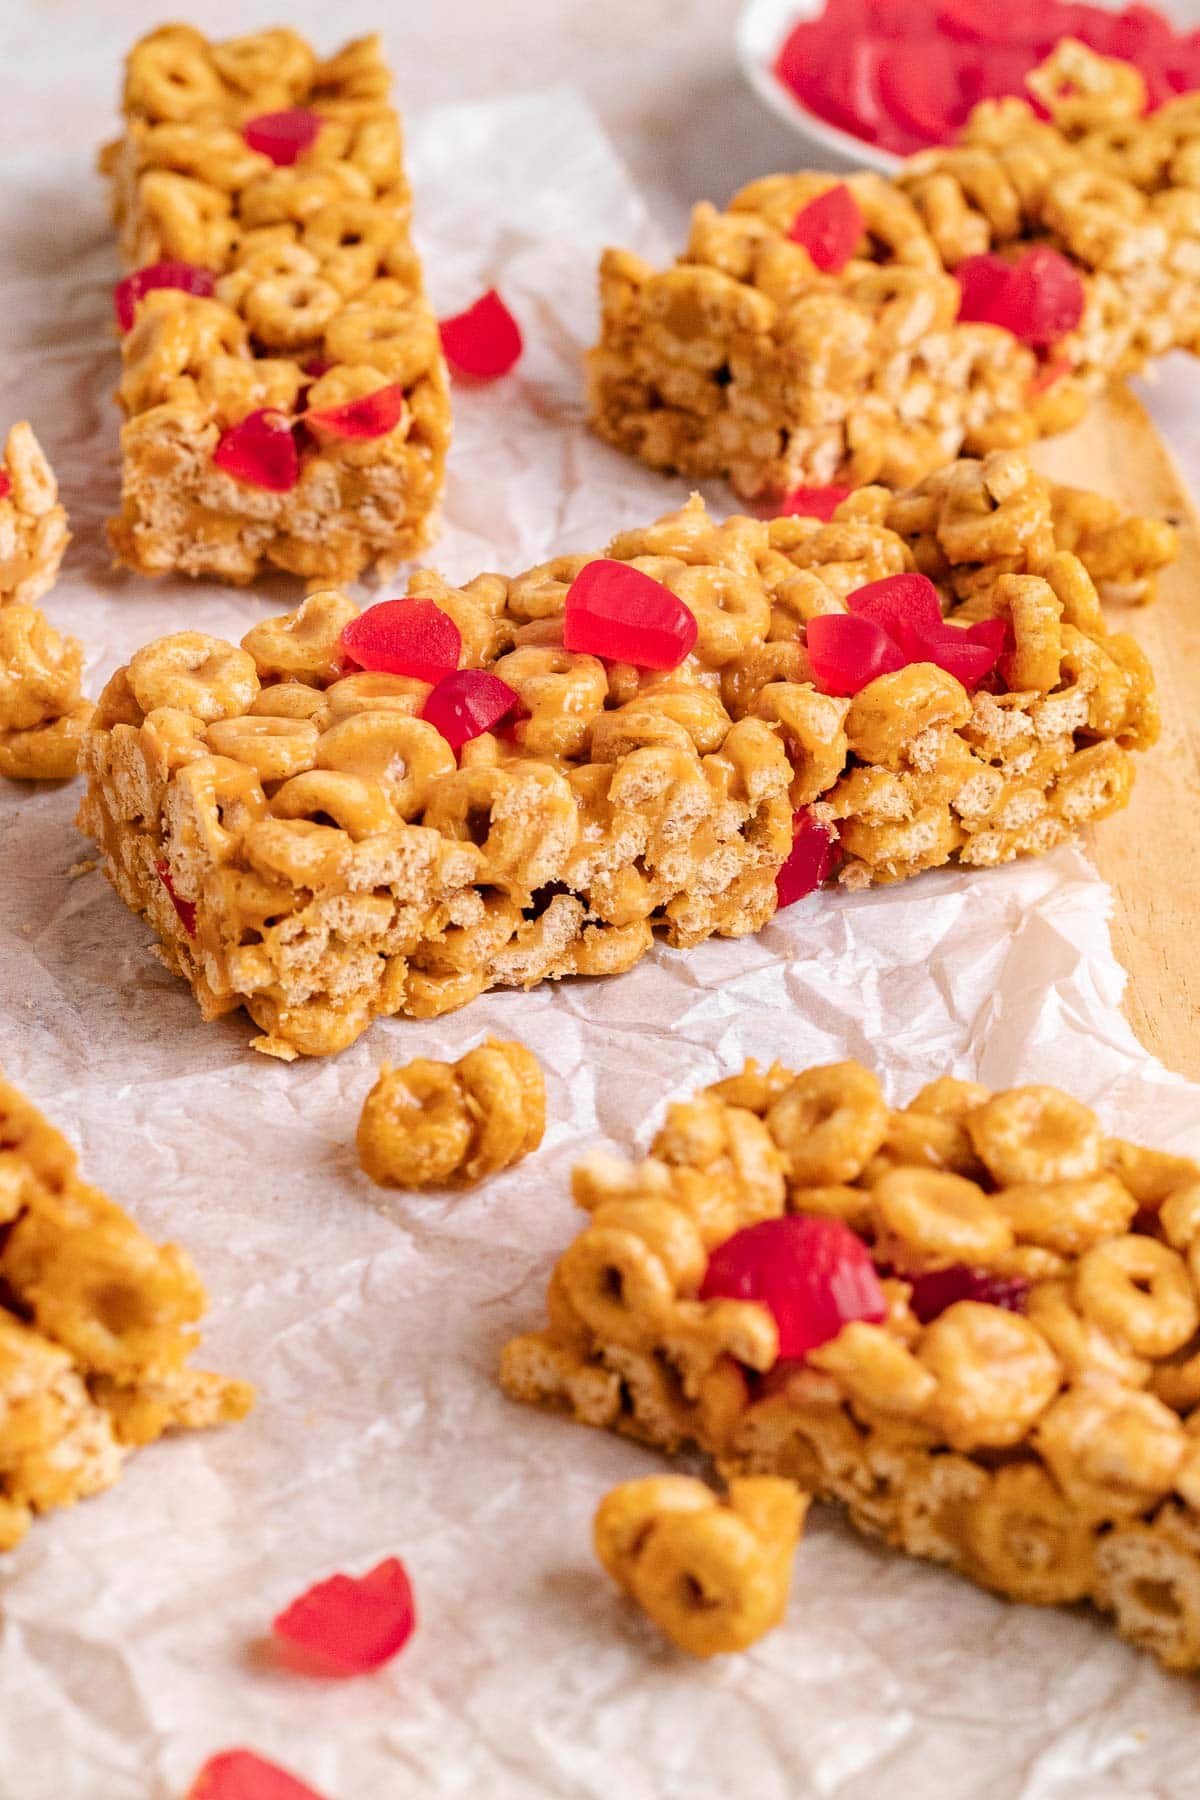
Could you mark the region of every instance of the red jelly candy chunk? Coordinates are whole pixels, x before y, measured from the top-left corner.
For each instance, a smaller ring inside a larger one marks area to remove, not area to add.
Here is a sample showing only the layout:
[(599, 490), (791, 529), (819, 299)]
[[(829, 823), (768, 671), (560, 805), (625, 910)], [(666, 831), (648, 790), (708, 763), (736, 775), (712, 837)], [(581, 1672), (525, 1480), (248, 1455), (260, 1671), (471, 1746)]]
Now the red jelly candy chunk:
[(997, 255), (989, 253), (965, 258), (956, 266), (954, 273), (960, 289), (959, 319), (964, 322), (998, 323), (995, 311), (1010, 278), (1011, 265)]
[(402, 1562), (388, 1557), (360, 1579), (339, 1573), (307, 1589), (272, 1621), (275, 1635), (344, 1676), (378, 1669), (399, 1652), (413, 1632), (416, 1620), (412, 1589)]
[(196, 904), (179, 896), (174, 888), (168, 864), (165, 860), (155, 860), (155, 869), (163, 885), (186, 932), (192, 937), (196, 937)]
[(296, 108), (262, 114), (246, 122), (242, 129), (243, 138), (249, 148), (266, 156), (277, 166), (286, 167), (294, 165), (300, 156), (312, 146), (322, 126), (320, 115), (306, 109)]
[(563, 620), (563, 645), (570, 652), (591, 654), (611, 662), (628, 662), (639, 668), (667, 670), (677, 667), (689, 655), (697, 636), (697, 621), (687, 606), (670, 589), (629, 564), (600, 557), (586, 564), (573, 581), (566, 597)]
[(864, 235), (865, 227), (862, 212), (850, 189), (844, 184), (839, 184), (816, 197), (797, 213), (788, 232), (789, 238), (806, 249), (816, 267), (823, 272), (837, 274), (844, 269)]
[(884, 628), (870, 619), (848, 613), (815, 616), (808, 623), (806, 637), (809, 660), (818, 687), (826, 693), (851, 697), (871, 681), (903, 668), (909, 660)]
[(1084, 313), (1086, 298), (1081, 278), (1067, 258), (1049, 246), (1035, 246), (1012, 267), (1007, 283), (1000, 292), (995, 303), (995, 322), (1003, 324), (1026, 344), (1039, 349), (1053, 344), (1077, 327)]
[(114, 305), (119, 329), (125, 333), (133, 326), (138, 301), (151, 290), (167, 288), (180, 290), (201, 297), (209, 297), (214, 293), (215, 277), (211, 271), (182, 261), (165, 261), (146, 266), (133, 272), (116, 285), (113, 291)]
[(189, 1789), (185, 1800), (322, 1800), (322, 1795), (277, 1765), (248, 1750), (239, 1748), (219, 1753), (205, 1762)]
[(937, 590), (928, 578), (916, 573), (902, 573), (872, 582), (853, 592), (846, 598), (851, 614), (871, 620), (885, 630), (900, 648), (912, 656), (919, 632), (939, 629), (943, 622)]
[(457, 668), (461, 649), (461, 634), (454, 621), (431, 600), (398, 598), (376, 603), (344, 627), (339, 644), (343, 652), (359, 669), (408, 676), (435, 683)]
[(799, 1358), (835, 1337), (846, 1323), (858, 1320), (879, 1324), (887, 1315), (885, 1298), (867, 1246), (843, 1222), (832, 1218), (792, 1215), (763, 1221), (739, 1231), (713, 1251), (699, 1293), (701, 1299), (732, 1298), (755, 1301), (770, 1310), (778, 1326), (779, 1358)]
[(300, 466), (299, 453), (291, 425), (285, 416), (271, 409), (259, 409), (222, 434), (213, 453), (214, 462), (238, 480), (274, 492), (287, 492), (297, 484)]
[(1030, 1283), (1021, 1276), (1003, 1277), (963, 1265), (952, 1266), (904, 1278), (912, 1284), (911, 1310), (923, 1324), (929, 1323), (956, 1302), (965, 1300), (994, 1305), (1013, 1312), (1025, 1313)]
[(335, 436), (351, 439), (369, 439), (381, 436), (395, 428), (402, 420), (406, 407), (405, 389), (399, 382), (375, 390), (368, 394), (333, 407), (308, 411), (304, 416), (307, 422), (316, 424)]
[(799, 516), (812, 517), (827, 521), (831, 520), (836, 509), (855, 490), (841, 486), (811, 487), (800, 486), (793, 489), (786, 495), (779, 507), (777, 516)]
[(465, 311), (441, 321), (439, 327), (442, 346), (447, 359), (457, 371), (484, 380), (495, 379), (507, 373), (522, 355), (523, 341), (517, 322), (496, 290), (491, 289)]
[(312, 356), (304, 361), (301, 365), (303, 372), (315, 380), (322, 376), (335, 366), (332, 362), (318, 356)]
[(998, 618), (980, 621), (965, 628), (943, 622), (937, 630), (915, 634), (919, 652), (913, 659), (932, 662), (956, 678), (970, 693), (995, 668), (1005, 648), (1009, 630), (1006, 621)]
[(837, 839), (832, 829), (816, 822), (808, 808), (793, 813), (793, 842), (791, 852), (776, 875), (777, 910), (783, 909), (818, 889), (830, 875), (837, 861)]
[(11, 478), (6, 469), (0, 467), (0, 500), (5, 498), (11, 493)]
[(966, 117), (967, 108), (960, 89), (960, 59), (956, 47), (939, 38), (920, 37), (911, 42), (898, 45), (883, 56), (879, 70), (879, 90), (882, 103), (896, 123), (925, 143), (948, 142)]
[(438, 681), (427, 698), (420, 717), (433, 724), (456, 753), (464, 743), (495, 727), (521, 703), (518, 694), (501, 679), (488, 671), (465, 669), (452, 672)]

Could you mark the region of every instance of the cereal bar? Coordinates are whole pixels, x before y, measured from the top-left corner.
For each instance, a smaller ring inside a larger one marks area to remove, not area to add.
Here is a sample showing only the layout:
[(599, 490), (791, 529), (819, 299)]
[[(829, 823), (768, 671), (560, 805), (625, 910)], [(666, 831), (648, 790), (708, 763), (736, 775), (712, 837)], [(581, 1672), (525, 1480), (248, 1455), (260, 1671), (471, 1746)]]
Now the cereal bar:
[[(913, 483), (960, 454), (1021, 446), (1079, 421), (1092, 393), (1173, 346), (1195, 349), (1200, 329), (1194, 269), (1200, 241), (1200, 115), (1193, 95), (1166, 106), (1148, 123), (1121, 82), (1129, 71), (1078, 46), (1061, 50), (1032, 78), (1055, 117), (1043, 124), (1021, 100), (983, 102), (972, 114), (957, 146), (919, 153), (890, 181), (875, 173), (777, 175), (753, 182), (722, 213), (706, 203), (695, 208), (688, 246), (673, 268), (661, 271), (626, 251), (607, 251), (600, 267), (601, 339), (588, 358), (589, 413), (598, 434), (653, 466), (701, 478), (725, 476), (744, 498), (816, 484)], [(1118, 81), (1120, 116), (1100, 133), (1086, 131), (1079, 109), (1086, 84)], [(840, 255), (802, 223), (837, 195), (853, 222)], [(1006, 313), (989, 312), (988, 284), (1021, 268), (1029, 278)], [(1168, 146), (1138, 186), (1129, 169), (1144, 135)], [(1068, 304), (1056, 329), (1050, 286), (1063, 286)]]
[(48, 591), (56, 579), (69, 536), (66, 513), (59, 501), (56, 477), (28, 422), (22, 421), (10, 427), (0, 459), (0, 608), (13, 604), (32, 606)]
[[(256, 1047), (284, 1057), (340, 1050), (382, 1013), (432, 1018), (494, 987), (627, 970), (660, 934), (676, 948), (757, 931), (776, 910), (778, 877), (802, 823), (836, 844), (847, 886), (894, 881), (954, 858), (984, 867), (1047, 848), (1127, 802), (1134, 751), (1153, 741), (1157, 727), (1150, 670), (1132, 637), (1109, 632), (1083, 560), (1057, 548), (1054, 494), (1014, 452), (954, 465), (908, 495), (862, 489), (831, 519), (711, 520), (699, 499), (645, 529), (621, 533), (603, 558), (565, 555), (511, 579), (487, 573), (457, 589), (429, 571), (413, 576), (408, 597), (363, 612), (336, 590), (312, 594), (297, 612), (257, 624), (237, 646), (188, 631), (149, 644), (108, 682), (87, 738), (81, 827), (99, 842), (116, 892), (156, 928), (168, 967), (187, 978), (207, 1018), (245, 1006), (262, 1031)], [(850, 617), (861, 593), (903, 575), (937, 621), (930, 652), (889, 650), (888, 673), (823, 692), (811, 663), (814, 633), (867, 628)], [(685, 629), (689, 646), (640, 668), (608, 637), (595, 654), (563, 645), (579, 594), (617, 580)], [(407, 622), (460, 669), (442, 680), (395, 672), (394, 636)], [(447, 742), (447, 687), (505, 695), (512, 706)], [(377, 668), (354, 667), (352, 656), (378, 616), (384, 652)], [(978, 687), (960, 664), (982, 633), (993, 672)]]
[(185, 1366), (198, 1340), (194, 1327), (204, 1310), (205, 1294), (190, 1260), (178, 1247), (153, 1245), (118, 1206), (80, 1179), (75, 1152), (15, 1088), (0, 1080), (0, 1537), (0, 1551), (20, 1540), (35, 1513), (70, 1504), (115, 1483), (129, 1451), (173, 1428), (199, 1429), (243, 1417), (253, 1401), (247, 1385)]
[(937, 1079), (900, 1110), (888, 1107), (876, 1077), (853, 1062), (794, 1072), (748, 1063), (741, 1073), (671, 1108), (644, 1162), (595, 1153), (574, 1170), (573, 1194), (589, 1221), (555, 1266), (548, 1290), (549, 1328), (509, 1343), (501, 1378), (510, 1395), (672, 1450), (691, 1443), (711, 1455), (727, 1479), (770, 1474), (842, 1503), (858, 1528), (914, 1555), (948, 1565), (1000, 1595), (1044, 1605), (1089, 1600), (1170, 1668), (1200, 1667), (1200, 1164), (1106, 1136), (1094, 1112), (1058, 1089), (1034, 1085), (996, 1094), (970, 1081)]
[(213, 44), (189, 25), (169, 25), (138, 42), (127, 61), (124, 137), (102, 153), (128, 277), (116, 294), (122, 325), (122, 510), (109, 532), (118, 559), (145, 574), (174, 571), (243, 583), (269, 565), (311, 579), (352, 581), (372, 564), (385, 574), (424, 546), (434, 531), (450, 429), (448, 386), (438, 333), (409, 233), (410, 195), (403, 168), (400, 123), (388, 100), (390, 80), (376, 36), (358, 40), (323, 62), (297, 33), (282, 28)]

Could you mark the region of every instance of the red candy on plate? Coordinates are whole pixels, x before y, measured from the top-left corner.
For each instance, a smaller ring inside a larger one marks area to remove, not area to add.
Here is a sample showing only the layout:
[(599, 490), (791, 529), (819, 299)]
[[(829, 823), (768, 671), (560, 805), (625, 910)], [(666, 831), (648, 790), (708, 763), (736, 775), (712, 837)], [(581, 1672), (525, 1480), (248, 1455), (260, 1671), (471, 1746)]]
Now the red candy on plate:
[(793, 812), (793, 848), (776, 875), (777, 912), (817, 890), (831, 874), (838, 860), (837, 837), (831, 828), (817, 822), (807, 807)]
[(839, 486), (811, 487), (800, 486), (789, 491), (780, 504), (774, 516), (805, 516), (827, 521), (831, 520), (837, 508), (855, 490)]
[(264, 408), (254, 412), (222, 434), (213, 453), (213, 460), (217, 465), (240, 481), (274, 492), (290, 491), (299, 480), (300, 464), (299, 453), (291, 423), (286, 416), (272, 409)]
[(458, 372), (483, 380), (495, 379), (509, 372), (519, 359), (523, 350), (522, 336), (515, 319), (496, 290), (491, 289), (465, 311), (440, 321), (439, 329), (443, 350), (448, 361)]
[(10, 476), (7, 470), (0, 466), (0, 500), (2, 500), (10, 495), (12, 485)]
[(248, 1750), (238, 1748), (219, 1753), (208, 1759), (198, 1773), (184, 1800), (324, 1800), (316, 1791), (277, 1765)]
[(413, 1592), (403, 1564), (395, 1557), (385, 1559), (361, 1578), (338, 1573), (306, 1590), (273, 1620), (275, 1636), (340, 1677), (371, 1672), (395, 1656), (412, 1635), (416, 1621)]
[(307, 109), (293, 108), (259, 115), (245, 123), (242, 129), (243, 138), (249, 148), (268, 157), (277, 167), (292, 167), (302, 154), (310, 148), (317, 138), (323, 122), (319, 115)]
[(161, 261), (133, 271), (113, 288), (114, 307), (119, 328), (123, 334), (133, 326), (138, 301), (154, 289), (177, 289), (199, 297), (209, 297), (214, 293), (215, 277), (210, 270), (182, 261)]
[(498, 727), (507, 718), (520, 709), (520, 697), (508, 684), (491, 672), (473, 669), (463, 669), (452, 672), (438, 681), (427, 698), (420, 717), (435, 726), (456, 754), (464, 743)]
[(754, 1301), (765, 1307), (777, 1321), (779, 1359), (798, 1359), (835, 1337), (849, 1321), (882, 1322), (888, 1310), (868, 1246), (839, 1219), (799, 1215), (768, 1219), (739, 1231), (713, 1251), (698, 1294), (701, 1300), (728, 1298)]
[(461, 649), (461, 634), (453, 619), (428, 598), (398, 598), (374, 604), (344, 627), (339, 643), (344, 655), (361, 669), (411, 677), (435, 683), (457, 668)]
[(864, 234), (865, 226), (861, 210), (850, 189), (844, 184), (839, 184), (819, 195), (796, 213), (788, 233), (790, 240), (805, 248), (815, 266), (824, 273), (840, 274), (853, 255)]
[(371, 439), (384, 435), (395, 428), (403, 419), (407, 404), (404, 384), (394, 383), (379, 388), (368, 394), (332, 407), (307, 411), (303, 416), (306, 423), (317, 425), (335, 436), (348, 439)]
[(687, 606), (669, 588), (629, 564), (601, 557), (586, 564), (573, 581), (566, 597), (563, 618), (563, 645), (569, 652), (591, 654), (610, 662), (626, 662), (645, 669), (668, 670), (677, 667), (691, 651), (697, 636), (697, 621)]
[(922, 1324), (928, 1324), (953, 1304), (965, 1300), (994, 1305), (1013, 1312), (1025, 1313), (1030, 1287), (1029, 1281), (1021, 1276), (1005, 1277), (960, 1264), (918, 1274), (905, 1273), (901, 1278), (911, 1283), (910, 1308)]
[(171, 901), (179, 919), (188, 935), (195, 939), (197, 907), (195, 903), (184, 899), (178, 895), (174, 887), (170, 872), (169, 865), (166, 860), (156, 860), (154, 865), (157, 874)]

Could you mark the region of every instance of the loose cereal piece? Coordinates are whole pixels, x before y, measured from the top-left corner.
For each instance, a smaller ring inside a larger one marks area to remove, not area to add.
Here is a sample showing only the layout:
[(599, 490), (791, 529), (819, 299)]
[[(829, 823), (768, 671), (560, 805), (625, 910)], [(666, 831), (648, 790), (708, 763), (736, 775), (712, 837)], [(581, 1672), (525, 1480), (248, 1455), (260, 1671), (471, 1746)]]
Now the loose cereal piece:
[(605, 1496), (595, 1516), (594, 1539), (597, 1556), (609, 1574), (680, 1649), (702, 1658), (743, 1650), (781, 1622), (787, 1606), (793, 1558), (810, 1500), (792, 1481), (760, 1476), (731, 1480), (727, 1500), (721, 1501), (703, 1482), (684, 1476), (664, 1476), (626, 1482)]
[[(1200, 118), (1193, 96), (1180, 96), (1144, 120), (1132, 106), (1142, 82), (1135, 70), (1063, 43), (1032, 81), (1055, 114), (1049, 125), (1021, 100), (984, 101), (972, 113), (957, 144), (912, 155), (892, 182), (874, 173), (774, 175), (753, 182), (722, 213), (706, 203), (695, 208), (688, 245), (673, 267), (662, 271), (630, 253), (609, 249), (600, 264), (601, 338), (587, 360), (589, 419), (599, 435), (651, 465), (699, 478), (723, 476), (747, 499), (870, 483), (910, 486), (960, 455), (1016, 448), (1078, 422), (1094, 393), (1172, 347), (1200, 344), (1200, 315), (1192, 272), (1200, 230)], [(1032, 251), (1082, 294), (1082, 317), (1049, 346), (1033, 331), (1036, 349), (999, 324), (963, 320), (956, 271), (983, 257), (1019, 263)], [(844, 194), (862, 226), (850, 257), (819, 261), (804, 246), (798, 224), (818, 200)]]
[[(898, 880), (951, 860), (984, 867), (1048, 849), (1127, 802), (1134, 753), (1157, 735), (1152, 674), (1133, 640), (1109, 631), (1084, 563), (1055, 544), (1050, 486), (1012, 452), (996, 452), (826, 521), (796, 516), (714, 522), (699, 500), (641, 530), (622, 532), (603, 556), (564, 555), (515, 577), (482, 575), (456, 589), (430, 570), (414, 574), (404, 597), (363, 614), (338, 590), (316, 591), (295, 612), (259, 622), (238, 647), (188, 630), (143, 647), (107, 684), (86, 742), (89, 789), (79, 823), (100, 842), (117, 893), (159, 931), (168, 965), (190, 981), (207, 1018), (244, 1005), (263, 1032), (257, 1047), (283, 1057), (341, 1050), (378, 1015), (437, 1016), (493, 987), (623, 971), (661, 935), (675, 948), (758, 931), (780, 903), (777, 882), (802, 828), (823, 850), (807, 882), (783, 877), (785, 902), (835, 866), (848, 888)], [(1011, 648), (973, 694), (947, 670), (914, 659), (843, 698), (818, 691), (804, 639), (811, 620), (847, 612), (847, 595), (925, 560), (944, 614), (943, 633), (987, 619)], [(570, 592), (621, 601), (627, 565), (664, 596), (647, 668), (563, 645)], [(848, 1146), (829, 1157), (829, 1185), (851, 1178), (879, 1151), (883, 1102), (862, 1094), (847, 1120)], [(814, 1155), (833, 1126), (806, 1142), (813, 1111), (793, 1093), (792, 1160)], [(457, 644), (458, 669), (422, 659), (431, 613), (447, 625), (431, 639), (440, 660)], [(396, 634), (396, 610), (418, 602), (420, 632)]]
[(77, 772), (82, 741), (94, 709), (81, 693), (82, 647), (75, 638), (63, 638), (34, 606), (18, 602), (0, 609), (0, 774), (12, 780), (67, 780)]
[[(501, 1383), (512, 1397), (617, 1430), (670, 1451), (689, 1444), (711, 1455), (734, 1493), (746, 1477), (775, 1477), (843, 1503), (860, 1529), (916, 1556), (947, 1564), (996, 1593), (1042, 1605), (1087, 1600), (1115, 1617), (1118, 1630), (1174, 1668), (1200, 1670), (1200, 1356), (1200, 1164), (1105, 1138), (1091, 1109), (1047, 1086), (996, 1093), (948, 1077), (928, 1085), (904, 1111), (884, 1111), (876, 1151), (856, 1168), (794, 1162), (792, 1121), (778, 1103), (792, 1091), (819, 1098), (830, 1119), (857, 1117), (878, 1084), (854, 1064), (792, 1073), (750, 1065), (675, 1112), (641, 1164), (593, 1156), (575, 1172), (575, 1198), (590, 1216), (550, 1278), (547, 1329), (511, 1341), (502, 1356)], [(750, 1575), (720, 1584), (730, 1568), (755, 1568), (751, 1551), (706, 1488), (690, 1479), (665, 1477), (616, 1490), (597, 1517), (597, 1545), (605, 1565), (678, 1642), (703, 1654), (749, 1640)], [(791, 1302), (777, 1287), (744, 1285), (733, 1300), (708, 1283), (709, 1258), (787, 1214), (836, 1216), (860, 1235), (859, 1254), (872, 1260), (884, 1302), (866, 1317), (842, 1306), (844, 1263), (815, 1259), (803, 1275), (808, 1295), (823, 1278), (831, 1284), (821, 1342), (789, 1361), (781, 1341)], [(775, 1141), (787, 1184), (759, 1184), (751, 1205), (732, 1198), (727, 1146), (750, 1121)], [(711, 1533), (730, 1560), (705, 1563)]]
[(123, 260), (134, 275), (122, 285), (122, 509), (108, 529), (117, 559), (147, 575), (173, 571), (245, 583), (270, 566), (314, 580), (351, 581), (372, 565), (385, 575), (428, 543), (435, 529), (450, 427), (446, 366), (409, 229), (411, 202), (403, 167), (400, 123), (388, 100), (390, 81), (377, 36), (359, 39), (325, 62), (294, 32), (279, 29), (216, 43), (189, 27), (167, 25), (136, 43), (126, 64), (124, 137), (102, 153)]
[(58, 500), (57, 482), (52, 469), (28, 422), (22, 421), (10, 427), (0, 462), (0, 607), (15, 604), (31, 607), (54, 585), (69, 537), (66, 512)]
[(453, 1183), (468, 1187), (512, 1165), (540, 1146), (545, 1126), (545, 1085), (537, 1058), (521, 1044), (490, 1039), (452, 1064), (418, 1058), (398, 1070), (386, 1064), (363, 1105), (357, 1133), (358, 1154), (364, 1171), (378, 1185), (408, 1189)]
[(73, 1149), (15, 1089), (0, 1080), (0, 1410), (0, 1550), (13, 1547), (35, 1514), (72, 1503), (115, 1483), (129, 1451), (173, 1428), (199, 1429), (243, 1417), (253, 1401), (249, 1386), (187, 1367), (206, 1300), (187, 1255), (174, 1245), (155, 1246), (119, 1207), (79, 1179)]

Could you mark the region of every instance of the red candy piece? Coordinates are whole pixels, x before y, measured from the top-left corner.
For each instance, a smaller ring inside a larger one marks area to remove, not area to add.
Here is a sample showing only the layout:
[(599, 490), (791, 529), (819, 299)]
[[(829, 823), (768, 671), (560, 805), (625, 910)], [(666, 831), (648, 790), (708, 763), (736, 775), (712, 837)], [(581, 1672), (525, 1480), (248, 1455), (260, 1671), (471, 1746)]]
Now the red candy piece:
[(335, 366), (332, 362), (318, 356), (314, 356), (305, 360), (301, 365), (303, 372), (315, 380), (322, 376)]
[(806, 637), (809, 660), (818, 687), (826, 693), (851, 697), (871, 681), (905, 667), (908, 659), (883, 627), (867, 618), (848, 613), (815, 616), (808, 623)]
[(239, 1748), (219, 1753), (207, 1760), (193, 1781), (184, 1800), (324, 1800), (316, 1791), (277, 1765), (262, 1758), (252, 1751)]
[(800, 1358), (835, 1337), (845, 1324), (858, 1319), (877, 1324), (886, 1317), (886, 1302), (867, 1246), (842, 1221), (831, 1218), (790, 1215), (763, 1221), (737, 1232), (713, 1251), (699, 1293), (700, 1299), (732, 1298), (755, 1301), (766, 1307), (777, 1321), (780, 1359)]
[(464, 743), (494, 728), (520, 705), (520, 697), (508, 684), (490, 672), (472, 669), (453, 671), (438, 681), (427, 698), (420, 717), (434, 725), (449, 745), (457, 752)]
[(902, 1276), (912, 1284), (910, 1307), (921, 1323), (926, 1325), (955, 1303), (964, 1300), (990, 1304), (1018, 1313), (1026, 1312), (1030, 1284), (1023, 1276), (1003, 1277), (964, 1265), (951, 1266), (917, 1275)]
[(789, 238), (806, 249), (816, 267), (823, 272), (837, 274), (844, 269), (862, 238), (865, 228), (862, 212), (850, 189), (844, 184), (839, 184), (816, 197), (796, 214), (788, 233)]
[(644, 669), (667, 670), (677, 667), (691, 651), (697, 636), (697, 621), (687, 606), (668, 588), (629, 564), (603, 558), (591, 561), (577, 574), (566, 596), (563, 620), (563, 647), (573, 653), (588, 653), (612, 662), (627, 662)]
[(174, 888), (168, 864), (165, 860), (155, 860), (155, 869), (163, 885), (186, 932), (191, 938), (196, 938), (196, 922), (197, 908), (196, 904), (179, 896)]
[(867, 584), (846, 597), (850, 613), (869, 619), (883, 628), (911, 659), (920, 648), (919, 634), (938, 630), (943, 622), (937, 590), (927, 577), (914, 573), (902, 573)]
[(222, 434), (213, 453), (213, 460), (217, 465), (240, 481), (274, 492), (287, 492), (295, 486), (299, 478), (300, 464), (299, 453), (291, 424), (284, 415), (271, 409), (259, 409)]
[(416, 1621), (414, 1598), (404, 1566), (397, 1558), (387, 1558), (361, 1578), (339, 1573), (309, 1588), (276, 1617), (272, 1626), (276, 1636), (327, 1666), (331, 1672), (346, 1676), (375, 1670), (395, 1656), (412, 1635)]
[(457, 371), (482, 380), (495, 379), (507, 373), (518, 362), (523, 350), (523, 340), (516, 321), (496, 290), (491, 289), (465, 311), (441, 321), (439, 327), (442, 346), (447, 359)]
[(818, 823), (806, 807), (793, 813), (793, 842), (791, 852), (776, 875), (777, 910), (781, 910), (813, 892), (822, 885), (832, 872), (838, 860), (836, 835), (831, 828)]
[(827, 521), (831, 520), (836, 509), (855, 490), (838, 486), (816, 487), (801, 487), (793, 489), (785, 496), (778, 509), (777, 516), (799, 516), (812, 517)]
[(330, 408), (311, 410), (302, 415), (307, 422), (317, 424), (335, 436), (350, 439), (369, 439), (381, 436), (395, 428), (403, 418), (407, 404), (404, 386), (395, 382), (363, 396)]
[(11, 477), (6, 469), (0, 467), (0, 500), (5, 498), (11, 493)]
[(1009, 279), (1012, 267), (1004, 258), (992, 253), (966, 257), (956, 266), (954, 273), (960, 288), (959, 321), (998, 323), (993, 311)]
[(1011, 265), (992, 255), (968, 258), (954, 270), (961, 288), (959, 319), (1001, 325), (1031, 347), (1044, 349), (1078, 327), (1087, 301), (1082, 282), (1071, 262), (1049, 246), (1036, 246)]
[(961, 90), (961, 61), (957, 47), (935, 37), (924, 36), (886, 51), (879, 69), (879, 91), (882, 102), (893, 120), (923, 143), (951, 142), (957, 128), (965, 121), (968, 107)]
[(435, 683), (457, 668), (461, 649), (461, 634), (454, 621), (431, 600), (398, 598), (375, 604), (345, 626), (339, 644), (345, 655), (362, 670), (409, 676)]
[(277, 166), (290, 168), (315, 142), (323, 122), (319, 115), (306, 109), (296, 108), (262, 114), (246, 122), (242, 129), (243, 138), (249, 148), (266, 156)]
[(214, 293), (215, 277), (211, 271), (182, 261), (165, 261), (146, 266), (133, 272), (116, 285), (113, 291), (114, 306), (119, 328), (124, 334), (133, 326), (137, 304), (144, 295), (154, 289), (176, 289), (201, 297), (209, 297)]

